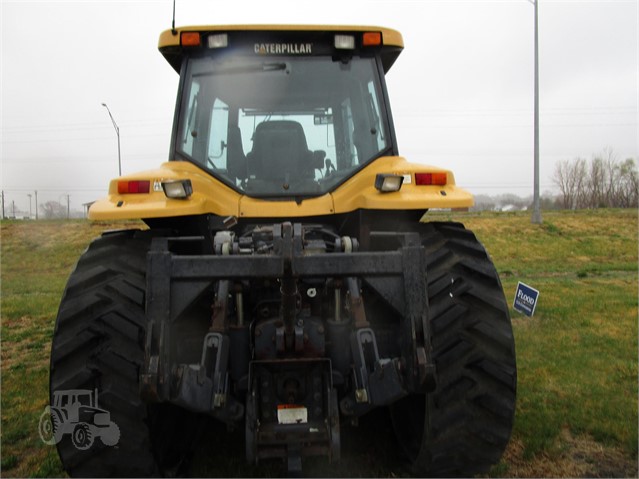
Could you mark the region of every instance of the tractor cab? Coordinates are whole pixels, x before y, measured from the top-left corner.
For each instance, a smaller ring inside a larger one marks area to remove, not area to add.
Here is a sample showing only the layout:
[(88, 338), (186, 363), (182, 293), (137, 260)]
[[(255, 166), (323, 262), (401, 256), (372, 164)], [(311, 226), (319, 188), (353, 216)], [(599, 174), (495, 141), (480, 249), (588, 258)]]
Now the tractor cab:
[[(173, 159), (191, 162), (240, 193), (255, 197), (309, 197), (322, 195), (333, 190), (362, 168), (381, 156), (398, 155), (384, 84), (384, 74), (402, 49), (401, 37), (397, 32), (377, 29), (345, 29), (338, 31), (237, 31), (221, 28), (165, 33), (160, 39), (160, 49), (172, 65), (182, 73), (171, 151)], [(179, 45), (166, 45), (179, 39)]]

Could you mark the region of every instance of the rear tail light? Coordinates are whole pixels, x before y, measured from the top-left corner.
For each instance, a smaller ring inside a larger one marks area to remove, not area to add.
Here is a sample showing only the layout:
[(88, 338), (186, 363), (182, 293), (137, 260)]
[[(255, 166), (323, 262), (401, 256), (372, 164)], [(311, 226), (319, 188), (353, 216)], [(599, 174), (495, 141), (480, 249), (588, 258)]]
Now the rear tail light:
[(150, 192), (150, 180), (139, 180), (129, 181), (123, 180), (125, 181), (118, 181), (118, 194), (141, 194)]
[(447, 184), (447, 173), (415, 173), (415, 185), (437, 185), (442, 186)]

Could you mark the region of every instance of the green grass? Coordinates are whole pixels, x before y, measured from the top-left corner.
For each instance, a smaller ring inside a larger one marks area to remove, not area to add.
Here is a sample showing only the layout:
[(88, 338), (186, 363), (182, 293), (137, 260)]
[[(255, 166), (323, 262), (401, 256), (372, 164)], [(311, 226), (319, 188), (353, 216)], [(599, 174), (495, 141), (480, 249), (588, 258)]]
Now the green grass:
[[(529, 213), (431, 214), (429, 220), (457, 220), (473, 230), (488, 249), (501, 276), (507, 299), (511, 304), (518, 280), (540, 289), (539, 303), (533, 319), (512, 311), (518, 362), (518, 395), (513, 440), (502, 462), (491, 471), (492, 476), (513, 476), (637, 475), (637, 399), (638, 395), (637, 258), (637, 210), (600, 210), (571, 212), (544, 212), (544, 225), (531, 225)], [(2, 477), (48, 477), (64, 475), (54, 447), (45, 446), (39, 439), (37, 424), (48, 397), (48, 360), (56, 310), (67, 278), (82, 251), (101, 231), (124, 226), (80, 221), (1, 222), (2, 319), (0, 324), (2, 445), (1, 472)], [(345, 434), (342, 465), (328, 467), (310, 461), (309, 475), (402, 476), (406, 472), (387, 465), (397, 458), (388, 425), (382, 418), (378, 424), (361, 424), (364, 433), (356, 443)], [(256, 470), (243, 466), (241, 436), (237, 441), (240, 458), (222, 471), (208, 457), (217, 445), (209, 434), (196, 459), (196, 472), (201, 475), (278, 474), (278, 469)], [(626, 466), (599, 470), (608, 458)], [(389, 438), (376, 447), (378, 435)], [(550, 462), (560, 469), (548, 470)], [(583, 450), (585, 443), (595, 446)]]
[[(562, 450), (561, 432), (568, 429), (574, 435), (590, 437), (605, 447), (621, 448), (636, 468), (637, 450), (637, 336), (637, 210), (600, 210), (590, 211), (545, 213), (542, 227), (531, 225), (528, 214), (505, 218), (498, 215), (481, 215), (464, 219), (466, 226), (474, 230), (490, 252), (500, 273), (507, 298), (512, 303), (518, 280), (527, 283), (540, 291), (539, 302), (533, 319), (512, 311), (518, 360), (518, 398), (514, 437), (522, 442), (524, 458), (530, 459), (541, 454), (560, 454)], [(504, 475), (510, 475), (507, 467)]]
[(38, 433), (38, 420), (48, 402), (48, 383), (50, 346), (57, 309), (66, 281), (75, 263), (92, 238), (98, 236), (102, 230), (113, 228), (113, 225), (91, 224), (85, 221), (1, 221), (1, 319), (0, 330), (1, 352), (1, 398), (2, 449), (1, 476), (6, 477), (52, 477), (65, 475), (55, 449), (42, 443)]

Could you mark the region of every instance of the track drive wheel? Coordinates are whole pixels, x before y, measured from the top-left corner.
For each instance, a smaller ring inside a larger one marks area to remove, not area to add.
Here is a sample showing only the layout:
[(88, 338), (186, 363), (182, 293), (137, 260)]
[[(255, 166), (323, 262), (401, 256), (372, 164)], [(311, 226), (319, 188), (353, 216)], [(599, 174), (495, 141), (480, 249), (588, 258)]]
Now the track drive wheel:
[(514, 341), (509, 311), (498, 275), (488, 255), (473, 233), (457, 223), (425, 223), (421, 229), (422, 243), (426, 250), (429, 319), (432, 341), (432, 355), (437, 371), (437, 389), (429, 395), (410, 395), (391, 407), (391, 415), (398, 441), (408, 457), (413, 472), (420, 476), (470, 476), (488, 471), (491, 466), (498, 462), (509, 440), (514, 417), (516, 393), (516, 365)]
[(98, 391), (100, 408), (109, 411), (111, 419), (121, 430), (116, 446), (107, 446), (102, 441), (78, 442), (82, 435), (78, 430), (77, 436), (65, 435), (57, 444), (58, 452), (66, 471), (73, 476), (91, 477), (124, 476), (129, 477), (162, 475), (175, 465), (165, 463), (168, 456), (174, 461), (176, 456), (168, 451), (171, 444), (183, 442), (171, 434), (169, 424), (176, 422), (184, 425), (184, 418), (177, 418), (168, 407), (160, 416), (140, 400), (138, 389), (139, 369), (144, 359), (145, 316), (146, 258), (152, 235), (150, 231), (129, 230), (106, 234), (92, 243), (81, 257), (69, 279), (58, 311), (51, 353), (50, 389), (51, 401), (55, 391), (84, 390)]

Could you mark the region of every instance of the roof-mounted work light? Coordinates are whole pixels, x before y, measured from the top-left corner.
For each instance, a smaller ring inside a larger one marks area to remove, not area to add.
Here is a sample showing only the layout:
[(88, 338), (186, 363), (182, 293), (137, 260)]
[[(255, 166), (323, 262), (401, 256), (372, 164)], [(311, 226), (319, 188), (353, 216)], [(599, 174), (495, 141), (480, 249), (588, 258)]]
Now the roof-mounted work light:
[(334, 45), (336, 49), (351, 49), (351, 50), (355, 48), (355, 36), (351, 35), (336, 34), (334, 40)]
[(213, 49), (220, 48), (224, 48), (228, 46), (228, 33), (221, 33), (208, 36), (208, 48)]

